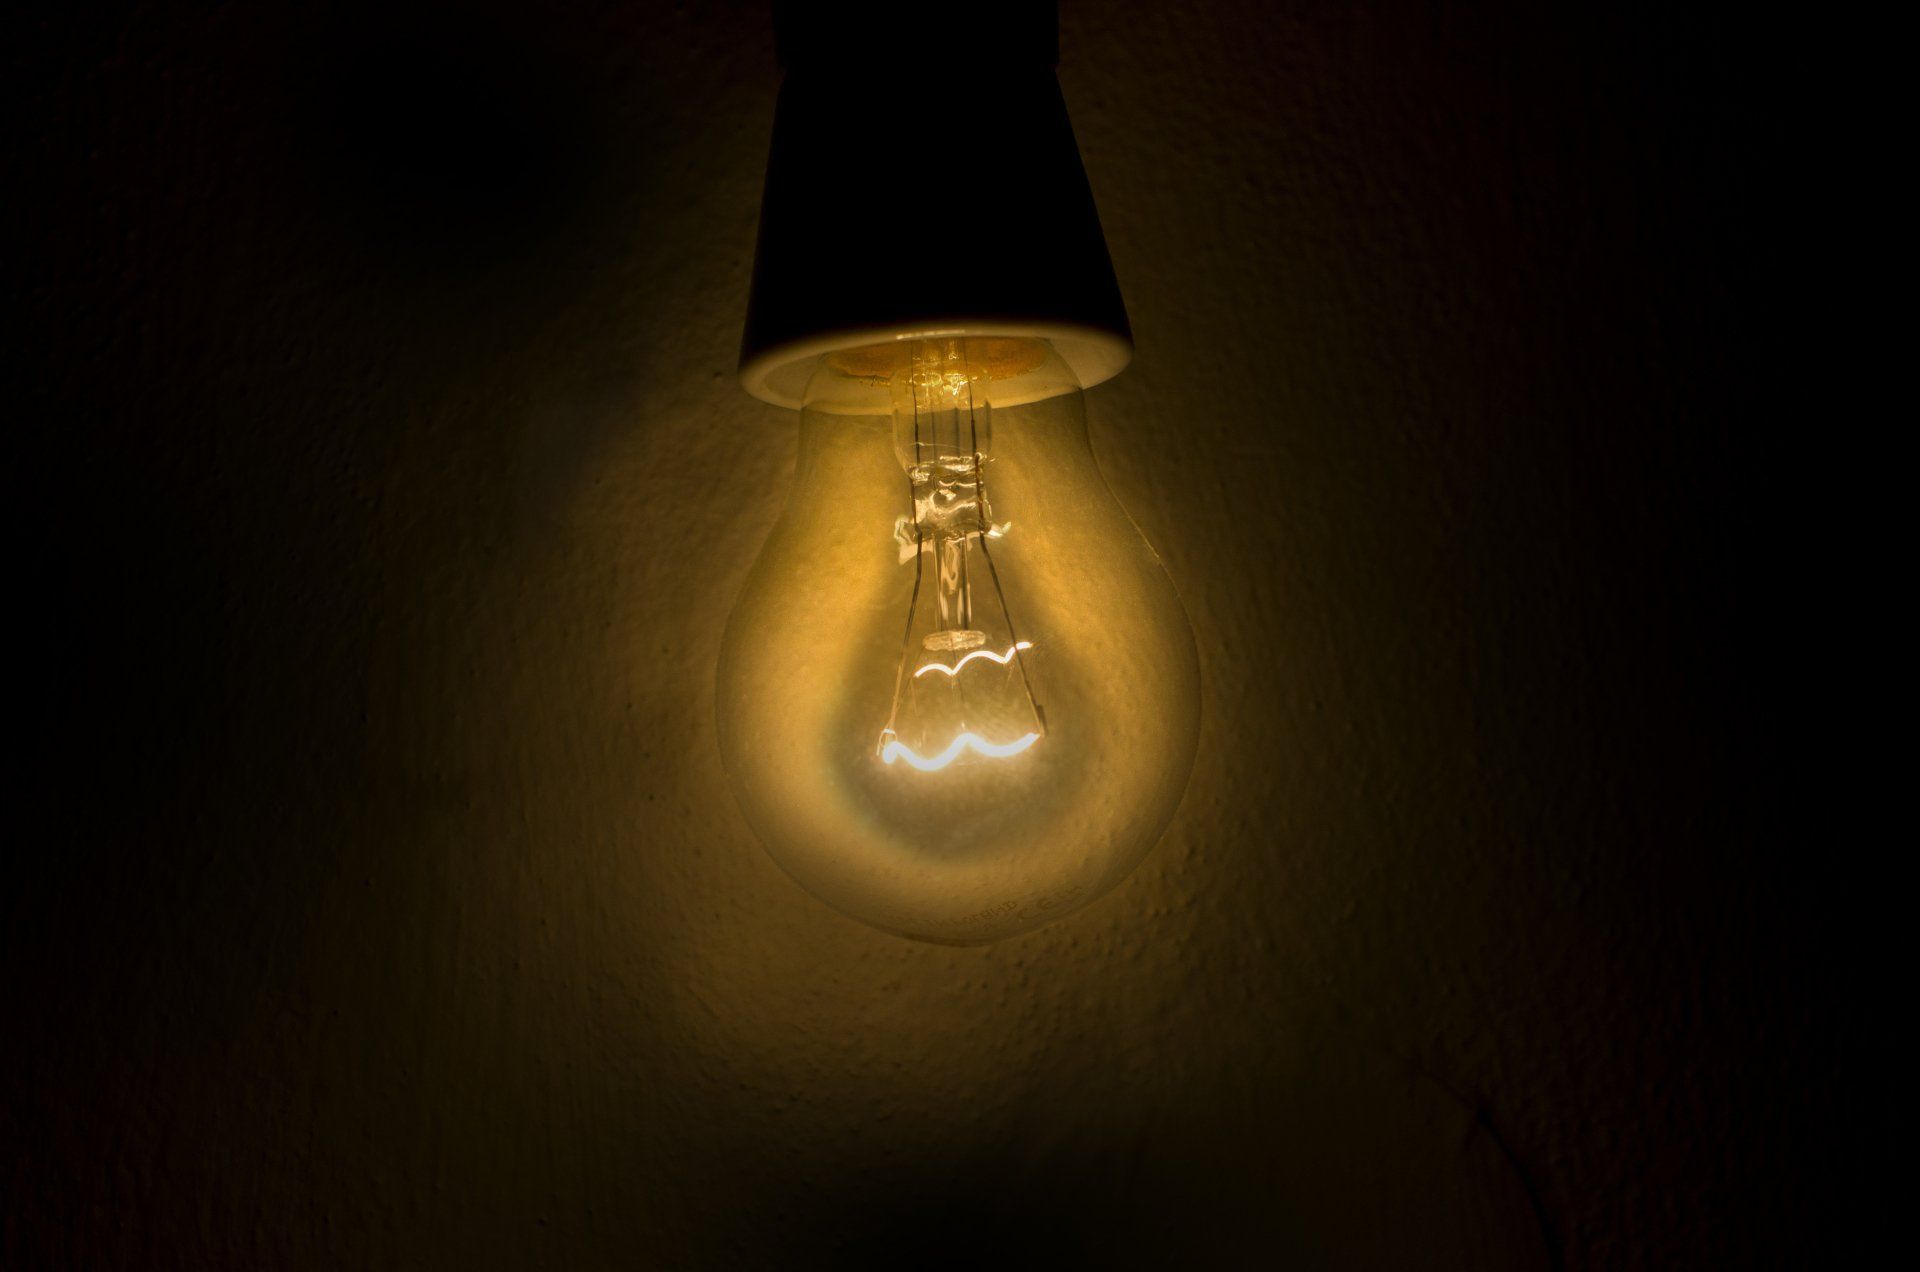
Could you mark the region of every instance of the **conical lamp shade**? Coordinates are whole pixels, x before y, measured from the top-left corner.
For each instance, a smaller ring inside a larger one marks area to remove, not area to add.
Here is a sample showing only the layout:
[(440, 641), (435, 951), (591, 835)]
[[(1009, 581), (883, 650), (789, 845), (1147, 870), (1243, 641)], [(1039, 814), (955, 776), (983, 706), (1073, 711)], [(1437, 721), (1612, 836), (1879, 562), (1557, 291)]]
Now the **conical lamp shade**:
[(1133, 347), (1127, 317), (1055, 74), (1056, 30), (1053, 4), (1001, 2), (911, 9), (859, 0), (786, 4), (775, 12), (786, 77), (778, 100), (740, 369), (746, 390), (768, 402), (795, 407), (820, 354), (879, 341), (941, 335), (1033, 335), (1050, 341), (1084, 387), (1109, 379), (1126, 365)]

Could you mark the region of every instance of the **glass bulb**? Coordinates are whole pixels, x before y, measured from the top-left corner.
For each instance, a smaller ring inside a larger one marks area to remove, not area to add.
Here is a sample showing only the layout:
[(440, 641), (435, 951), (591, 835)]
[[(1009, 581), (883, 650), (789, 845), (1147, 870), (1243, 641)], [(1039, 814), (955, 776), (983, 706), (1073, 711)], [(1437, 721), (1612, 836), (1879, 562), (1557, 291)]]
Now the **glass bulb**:
[(1198, 729), (1198, 665), (1186, 616), (1156, 556), (1100, 478), (1088, 441), (1081, 388), (1063, 359), (1043, 340), (971, 337), (892, 342), (823, 356), (805, 392), (794, 487), (729, 619), (720, 659), (718, 728), (723, 759), (744, 813), (774, 859), (808, 891), (848, 915), (900, 936), (959, 945), (991, 941), (1039, 926), (1088, 903), (1120, 883), (1154, 845), (1175, 811), (1192, 765)]

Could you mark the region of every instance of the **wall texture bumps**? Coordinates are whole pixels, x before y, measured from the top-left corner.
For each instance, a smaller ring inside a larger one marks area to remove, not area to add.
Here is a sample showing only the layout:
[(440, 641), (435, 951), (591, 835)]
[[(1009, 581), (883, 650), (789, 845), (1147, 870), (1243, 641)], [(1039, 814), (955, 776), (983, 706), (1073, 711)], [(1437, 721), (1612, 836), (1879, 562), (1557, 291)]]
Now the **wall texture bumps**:
[[(1803, 1236), (1792, 1172), (1831, 1063), (1815, 989), (1823, 919), (1789, 909), (1739, 604), (1755, 513), (1746, 482), (1770, 446), (1747, 375), (1768, 353), (1752, 312), (1750, 166), (1765, 129), (1711, 23), (1618, 10), (1553, 20), (1515, 3), (1449, 17), (1393, 5), (1065, 2), (1061, 76), (1139, 339), (1135, 367), (1089, 399), (1101, 462), (1184, 593), (1207, 680), (1200, 762), (1171, 834), (1132, 882), (1068, 922), (987, 950), (916, 947), (861, 928), (809, 900), (758, 849), (728, 798), (714, 747), (710, 682), (724, 614), (785, 490), (794, 427), (732, 381), (776, 73), (764, 8), (730, 3), (179, 12), (53, 15), (30, 34), (33, 257), (16, 308), (31, 321), (23, 434), (35, 515), (20, 554), (47, 609), (31, 626), (49, 714), (26, 784), (47, 815), (8, 897), (7, 1050), (26, 1060), (5, 1123), (7, 1266), (733, 1267), (1231, 1261), (1255, 1248), (1307, 1266), (1727, 1265)], [(877, 67), (875, 105), (965, 113), (965, 31), (946, 75)], [(843, 193), (866, 216), (904, 215), (883, 156), (861, 156)], [(1019, 216), (1018, 191), (956, 189), (990, 215)]]

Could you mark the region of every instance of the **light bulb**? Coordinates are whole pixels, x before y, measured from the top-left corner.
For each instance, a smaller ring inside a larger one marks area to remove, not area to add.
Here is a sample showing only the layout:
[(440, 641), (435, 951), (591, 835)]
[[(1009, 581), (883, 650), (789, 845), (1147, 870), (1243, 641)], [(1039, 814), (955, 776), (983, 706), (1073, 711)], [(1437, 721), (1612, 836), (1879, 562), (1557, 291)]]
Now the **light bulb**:
[(1192, 764), (1198, 728), (1198, 663), (1182, 607), (1156, 556), (1102, 481), (1089, 446), (1080, 383), (1046, 340), (976, 337), (902, 340), (822, 356), (802, 397), (800, 449), (790, 496), (730, 616), (721, 653), (718, 722), (723, 759), (743, 811), (775, 861), (816, 897), (850, 916), (897, 935), (958, 945), (996, 940), (1052, 921), (1112, 889), (1142, 860), (1173, 817)]

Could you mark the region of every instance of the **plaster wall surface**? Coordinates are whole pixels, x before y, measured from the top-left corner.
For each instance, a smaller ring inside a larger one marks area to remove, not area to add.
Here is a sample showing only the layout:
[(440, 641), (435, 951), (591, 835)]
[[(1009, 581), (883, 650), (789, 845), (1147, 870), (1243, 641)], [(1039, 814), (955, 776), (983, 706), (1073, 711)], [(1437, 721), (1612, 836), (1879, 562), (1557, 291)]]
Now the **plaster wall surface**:
[[(1768, 125), (1707, 19), (1640, 12), (1065, 0), (1061, 78), (1138, 337), (1134, 367), (1089, 398), (1102, 469), (1165, 560), (1193, 620), (1206, 683), (1200, 756), (1182, 808), (1159, 850), (1117, 893), (1052, 928), (981, 950), (912, 945), (853, 924), (809, 899), (759, 850), (728, 796), (713, 740), (713, 665), (729, 603), (780, 506), (794, 453), (793, 419), (745, 397), (732, 377), (777, 74), (759, 4), (184, 10), (52, 13), (32, 32), (33, 258), (20, 293), (33, 516), (20, 555), (48, 608), (32, 634), (51, 714), (24, 781), (44, 827), (8, 903), (7, 1267), (704, 1267), (1234, 1263), (1251, 1248), (1298, 1266), (1730, 1266), (1811, 1237), (1798, 1189), (1834, 1064), (1818, 980), (1826, 918), (1786, 872), (1744, 601), (1764, 433), (1751, 174)], [(956, 73), (907, 94), (915, 109), (962, 112), (973, 83)], [(862, 175), (848, 201), (896, 215)], [(989, 192), (982, 214), (1018, 216), (1016, 196)]]

